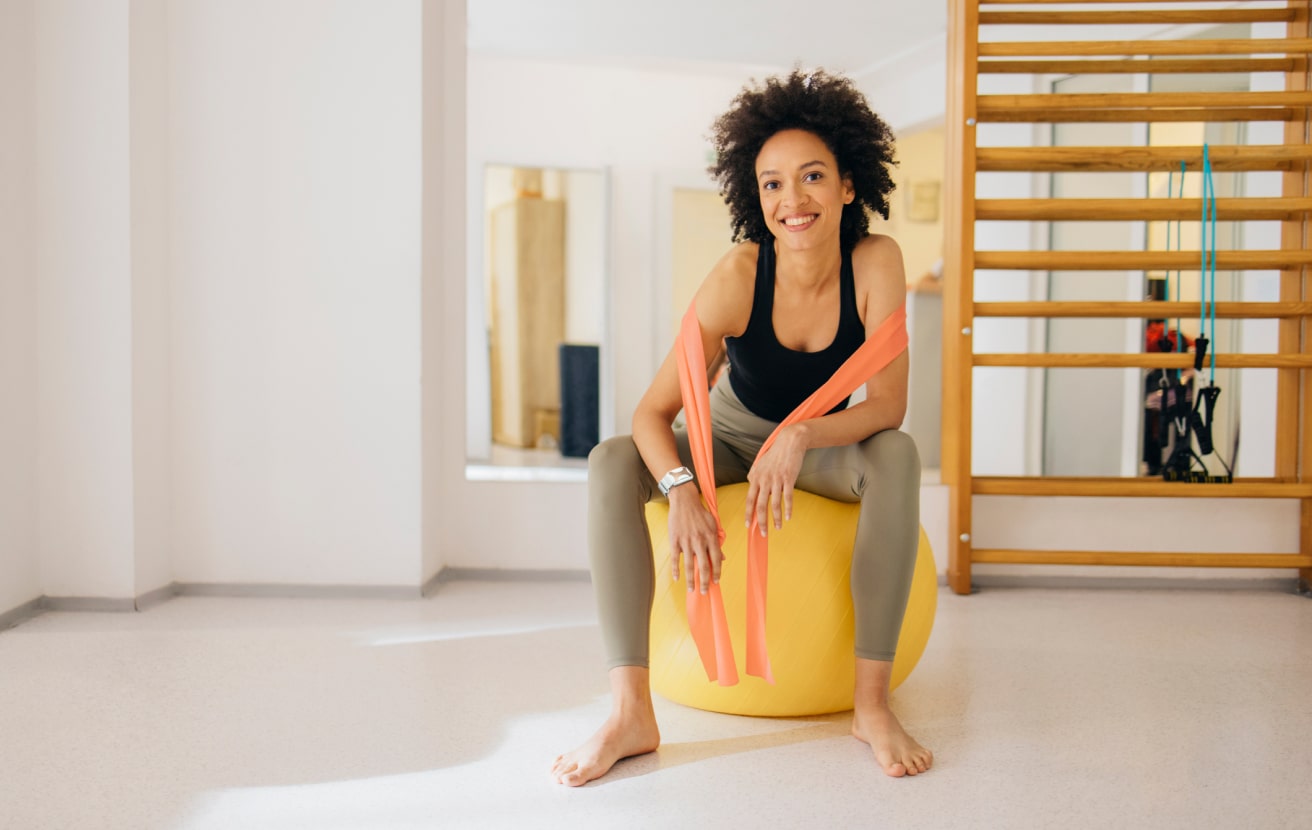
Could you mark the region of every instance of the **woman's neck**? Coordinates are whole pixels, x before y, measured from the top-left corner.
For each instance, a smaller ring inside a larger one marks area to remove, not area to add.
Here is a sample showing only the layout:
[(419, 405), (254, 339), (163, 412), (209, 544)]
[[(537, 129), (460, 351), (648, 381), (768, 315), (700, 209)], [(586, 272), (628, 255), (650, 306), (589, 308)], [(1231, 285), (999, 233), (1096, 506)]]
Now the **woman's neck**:
[(798, 251), (775, 243), (776, 261), (776, 282), (783, 280), (790, 288), (806, 291), (818, 289), (838, 278), (841, 269), (842, 257), (841, 249), (836, 245)]

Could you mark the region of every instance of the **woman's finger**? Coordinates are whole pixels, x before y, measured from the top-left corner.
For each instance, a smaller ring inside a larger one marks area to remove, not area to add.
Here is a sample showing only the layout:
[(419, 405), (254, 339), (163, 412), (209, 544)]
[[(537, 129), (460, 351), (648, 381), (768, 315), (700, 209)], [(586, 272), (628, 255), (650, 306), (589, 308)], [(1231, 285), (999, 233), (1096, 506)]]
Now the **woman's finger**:
[(708, 594), (711, 576), (711, 558), (708, 551), (703, 548), (698, 552), (698, 578), (700, 591), (703, 595)]
[(695, 590), (695, 584), (697, 568), (696, 565), (696, 555), (690, 550), (684, 550), (684, 561), (685, 579), (688, 591)]

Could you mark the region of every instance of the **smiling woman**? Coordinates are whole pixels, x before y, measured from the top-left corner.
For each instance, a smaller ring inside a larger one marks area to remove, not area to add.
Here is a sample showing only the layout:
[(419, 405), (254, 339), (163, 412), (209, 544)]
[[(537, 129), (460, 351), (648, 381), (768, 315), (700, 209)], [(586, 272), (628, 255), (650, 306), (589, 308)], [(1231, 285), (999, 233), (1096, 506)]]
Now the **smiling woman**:
[[(712, 128), (715, 164), (711, 167), (730, 210), (735, 244), (710, 271), (685, 317), (680, 335), (633, 413), (632, 433), (604, 440), (589, 456), (588, 546), (615, 707), (610, 718), (589, 742), (556, 760), (552, 772), (560, 783), (576, 786), (604, 775), (619, 758), (653, 751), (660, 742), (650, 695), (649, 628), (655, 573), (643, 505), (655, 499), (667, 500), (672, 578), (687, 585), (688, 622), (722, 617), (719, 588), (723, 534), (715, 504), (717, 486), (747, 482), (744, 510), (752, 542), (750, 573), (761, 574), (764, 537), (793, 519), (794, 489), (861, 506), (850, 568), (855, 624), (855, 736), (870, 745), (881, 769), (891, 777), (927, 772), (933, 756), (906, 733), (887, 705), (891, 669), (918, 549), (920, 465), (913, 441), (897, 428), (905, 415), (907, 394), (905, 278), (900, 249), (890, 237), (868, 234), (869, 210), (888, 216), (892, 134), (849, 79), (824, 72), (795, 72), (744, 88)], [(746, 673), (773, 680), (763, 634), (748, 639)], [(738, 676), (717, 658), (706, 664), (710, 678), (731, 686)], [(727, 350), (729, 367), (707, 395), (707, 371)], [(697, 622), (694, 633), (706, 662), (707, 627)], [(753, 617), (752, 631), (764, 632), (764, 612), (758, 601)], [(847, 395), (864, 380), (866, 398), (851, 403)], [(688, 426), (675, 423), (682, 409)]]

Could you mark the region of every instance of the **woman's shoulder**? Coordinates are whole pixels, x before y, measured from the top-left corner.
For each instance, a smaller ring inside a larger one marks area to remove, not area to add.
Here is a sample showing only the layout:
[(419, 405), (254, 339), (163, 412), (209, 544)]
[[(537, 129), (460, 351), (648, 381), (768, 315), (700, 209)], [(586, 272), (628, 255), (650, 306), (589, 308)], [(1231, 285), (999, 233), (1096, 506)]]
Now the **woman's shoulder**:
[(760, 249), (759, 243), (747, 241), (735, 244), (721, 258), (712, 271), (712, 275), (718, 275), (721, 279), (738, 280), (750, 279), (754, 281)]
[(854, 270), (877, 270), (884, 271), (895, 264), (899, 271), (902, 267), (902, 253), (900, 247), (894, 238), (888, 235), (872, 233), (858, 240), (852, 252)]
[(745, 330), (751, 311), (759, 247), (756, 242), (743, 242), (736, 245), (726, 252), (711, 270), (697, 294), (698, 317), (703, 326), (727, 336), (737, 336)]
[(906, 279), (902, 253), (899, 245), (892, 237), (881, 234), (871, 234), (858, 241), (852, 252), (853, 271), (858, 303), (863, 319), (869, 324), (867, 317), (873, 316), (875, 321), (881, 320), (905, 301), (906, 289)]

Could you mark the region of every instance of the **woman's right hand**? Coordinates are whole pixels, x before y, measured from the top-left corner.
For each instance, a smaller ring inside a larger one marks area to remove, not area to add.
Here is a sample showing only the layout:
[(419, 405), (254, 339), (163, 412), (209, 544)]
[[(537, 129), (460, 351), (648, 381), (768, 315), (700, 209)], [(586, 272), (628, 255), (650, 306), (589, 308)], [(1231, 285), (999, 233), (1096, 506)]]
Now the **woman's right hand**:
[(671, 548), (672, 578), (677, 581), (680, 575), (681, 562), (688, 590), (699, 590), (703, 595), (708, 592), (710, 584), (719, 582), (723, 557), (718, 538), (718, 527), (714, 517), (702, 502), (697, 486), (694, 482), (674, 488), (669, 492), (669, 536)]

